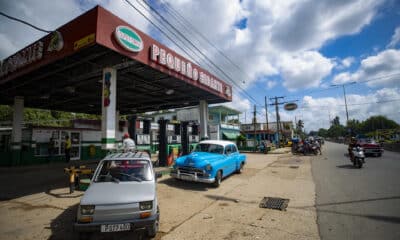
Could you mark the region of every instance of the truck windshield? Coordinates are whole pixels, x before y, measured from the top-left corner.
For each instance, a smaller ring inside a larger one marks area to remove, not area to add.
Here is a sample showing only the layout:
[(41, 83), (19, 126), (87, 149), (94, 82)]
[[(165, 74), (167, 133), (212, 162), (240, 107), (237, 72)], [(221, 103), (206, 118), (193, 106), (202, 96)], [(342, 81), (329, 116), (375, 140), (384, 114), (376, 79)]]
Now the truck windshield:
[(150, 162), (145, 160), (107, 160), (100, 163), (101, 164), (99, 173), (94, 178), (96, 182), (118, 182), (139, 181), (137, 182), (146, 181), (150, 181), (153, 179), (150, 164)]
[(212, 153), (223, 154), (224, 147), (220, 145), (215, 144), (201, 143), (203, 144), (198, 144), (194, 150), (194, 152), (205, 152)]

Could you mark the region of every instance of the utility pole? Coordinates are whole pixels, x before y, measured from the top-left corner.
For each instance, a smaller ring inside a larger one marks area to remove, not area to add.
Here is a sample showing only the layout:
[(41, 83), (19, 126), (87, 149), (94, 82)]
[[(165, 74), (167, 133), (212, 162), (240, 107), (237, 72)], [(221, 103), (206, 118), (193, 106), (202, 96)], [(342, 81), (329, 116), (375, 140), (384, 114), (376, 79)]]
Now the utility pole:
[(266, 118), (267, 137), (268, 141), (269, 139), (269, 133), (268, 135), (269, 128), (268, 115), (267, 100), (267, 96), (265, 96), (265, 104)]
[(346, 126), (348, 126), (349, 118), (347, 104), (346, 94), (345, 89), (345, 85), (355, 84), (357, 82), (349, 82), (351, 83), (342, 84), (338, 84), (330, 85), (333, 87), (338, 86), (342, 86), (343, 90), (343, 92), (345, 103), (346, 117), (347, 123), (346, 121)]
[(343, 86), (342, 84), (344, 97), (345, 102), (346, 116), (346, 121), (347, 119), (346, 126), (347, 126), (349, 121), (348, 110), (347, 106), (347, 102), (345, 90), (344, 84)]
[(254, 105), (253, 119), (254, 135), (254, 151), (256, 152), (257, 145), (256, 142), (256, 105)]
[(271, 99), (269, 100), (275, 100), (275, 102), (269, 105), (275, 105), (276, 115), (277, 132), (277, 143), (279, 148), (280, 146), (280, 139), (279, 135), (280, 131), (279, 114), (279, 109), (278, 105), (284, 104), (286, 102), (280, 102), (279, 104), (278, 99), (283, 99), (284, 97), (282, 96), (280, 97), (269, 98)]

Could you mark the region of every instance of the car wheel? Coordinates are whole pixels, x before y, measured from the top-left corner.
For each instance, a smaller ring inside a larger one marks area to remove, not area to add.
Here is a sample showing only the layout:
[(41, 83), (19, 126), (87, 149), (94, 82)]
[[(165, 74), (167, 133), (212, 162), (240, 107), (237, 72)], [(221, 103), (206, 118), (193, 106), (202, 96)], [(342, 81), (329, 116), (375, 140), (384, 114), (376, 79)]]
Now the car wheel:
[(236, 171), (236, 173), (241, 174), (243, 171), (244, 164), (243, 161), (240, 165), (239, 169)]
[(221, 183), (222, 179), (222, 172), (221, 170), (217, 172), (214, 183), (213, 182), (214, 187), (219, 187)]
[[(152, 227), (148, 229), (147, 237), (148, 236), (150, 238), (154, 238), (156, 235), (159, 229), (159, 215), (158, 216), (155, 221)], [(157, 211), (158, 215), (160, 212), (159, 213), (159, 208), (157, 205)]]

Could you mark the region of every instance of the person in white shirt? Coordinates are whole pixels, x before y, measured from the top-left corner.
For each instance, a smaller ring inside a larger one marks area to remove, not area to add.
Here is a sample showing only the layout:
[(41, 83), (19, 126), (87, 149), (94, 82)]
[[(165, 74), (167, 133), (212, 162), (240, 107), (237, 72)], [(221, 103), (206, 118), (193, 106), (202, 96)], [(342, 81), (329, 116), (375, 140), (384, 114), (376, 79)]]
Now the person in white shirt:
[(128, 133), (125, 133), (123, 139), (124, 137), (123, 142), (123, 148), (124, 152), (133, 151), (135, 151), (136, 148), (134, 140), (131, 139)]

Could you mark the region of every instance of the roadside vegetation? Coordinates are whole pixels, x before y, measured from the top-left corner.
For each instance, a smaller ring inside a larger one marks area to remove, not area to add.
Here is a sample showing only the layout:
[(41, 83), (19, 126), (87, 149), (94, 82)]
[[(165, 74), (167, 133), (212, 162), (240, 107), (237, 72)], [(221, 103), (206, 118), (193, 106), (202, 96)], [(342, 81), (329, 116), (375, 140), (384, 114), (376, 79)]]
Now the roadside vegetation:
[(335, 139), (339, 139), (344, 138), (350, 136), (355, 136), (360, 135), (378, 140), (381, 142), (399, 142), (400, 129), (400, 125), (394, 121), (383, 116), (373, 116), (363, 121), (353, 119), (348, 121), (347, 127), (341, 124), (338, 115), (333, 120), (329, 129), (320, 128), (317, 132), (310, 132), (310, 135), (316, 135), (327, 138)]

